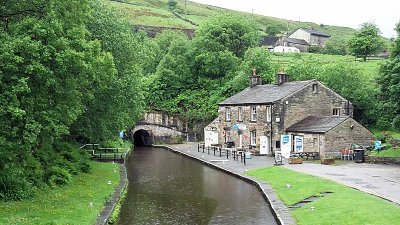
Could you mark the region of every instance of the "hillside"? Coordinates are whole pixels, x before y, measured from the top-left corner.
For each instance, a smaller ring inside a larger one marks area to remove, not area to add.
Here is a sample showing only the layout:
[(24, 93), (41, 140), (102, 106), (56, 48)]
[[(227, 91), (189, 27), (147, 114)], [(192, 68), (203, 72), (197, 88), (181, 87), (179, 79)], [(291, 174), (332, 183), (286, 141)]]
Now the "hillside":
[[(128, 17), (133, 25), (157, 26), (162, 27), (172, 27), (179, 28), (196, 29), (196, 25), (192, 24), (202, 24), (208, 17), (218, 14), (232, 12), (240, 14), (244, 16), (250, 16), (259, 23), (260, 31), (264, 31), (267, 24), (272, 24), (277, 25), (282, 28), (281, 33), (287, 32), (287, 27), (290, 33), (299, 28), (299, 22), (265, 16), (258, 15), (225, 9), (217, 7), (187, 1), (185, 6), (185, 1), (181, 0), (177, 0), (178, 3), (175, 10), (174, 9), (175, 14), (170, 11), (167, 4), (169, 0), (114, 0), (109, 2), (119, 9), (119, 11)], [(307, 28), (315, 28), (326, 33), (330, 34), (333, 38), (341, 40), (346, 40), (356, 31), (352, 28), (318, 24), (307, 22), (300, 22), (300, 27)]]

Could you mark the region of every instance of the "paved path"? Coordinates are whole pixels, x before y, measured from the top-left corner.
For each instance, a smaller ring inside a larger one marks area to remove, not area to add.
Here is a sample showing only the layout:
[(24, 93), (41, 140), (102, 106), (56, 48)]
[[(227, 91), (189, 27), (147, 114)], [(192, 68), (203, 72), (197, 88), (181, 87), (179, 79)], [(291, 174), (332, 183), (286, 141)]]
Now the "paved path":
[(383, 165), (363, 163), (355, 163), (352, 161), (348, 162), (340, 162), (339, 165), (331, 166), (308, 162), (301, 164), (285, 165), (285, 167), (293, 170), (317, 176), (335, 181), (357, 189), (377, 196), (388, 200), (400, 205), (400, 167), (392, 165)]
[[(309, 174), (321, 177), (335, 181), (357, 189), (377, 196), (393, 202), (400, 205), (400, 167), (393, 165), (383, 165), (373, 164), (355, 163), (352, 161), (341, 161), (335, 165), (322, 165), (318, 163), (310, 161), (307, 161), (302, 164), (288, 165), (283, 166), (292, 170)], [(230, 157), (224, 164), (221, 162), (216, 162), (212, 163), (240, 174), (245, 174), (246, 171), (271, 166), (275, 163), (273, 157), (259, 156), (252, 157), (254, 158), (246, 161), (247, 165), (245, 165), (239, 161), (234, 161)], [(205, 153), (197, 151), (197, 143), (186, 143), (188, 144), (174, 145), (169, 146), (175, 149), (205, 160), (209, 162), (209, 160), (227, 158), (225, 157), (214, 156), (211, 150), (209, 156), (205, 150)]]

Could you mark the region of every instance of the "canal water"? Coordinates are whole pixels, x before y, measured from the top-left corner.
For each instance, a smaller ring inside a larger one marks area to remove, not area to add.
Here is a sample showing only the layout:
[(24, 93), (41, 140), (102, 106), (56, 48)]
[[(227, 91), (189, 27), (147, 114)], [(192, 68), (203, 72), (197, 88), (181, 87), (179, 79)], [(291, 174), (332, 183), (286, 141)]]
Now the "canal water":
[(136, 147), (128, 159), (127, 168), (129, 183), (127, 196), (121, 208), (121, 212), (118, 224), (201, 224), (277, 224), (267, 203), (263, 198), (260, 192), (254, 186), (234, 177), (190, 159), (164, 149), (145, 147)]

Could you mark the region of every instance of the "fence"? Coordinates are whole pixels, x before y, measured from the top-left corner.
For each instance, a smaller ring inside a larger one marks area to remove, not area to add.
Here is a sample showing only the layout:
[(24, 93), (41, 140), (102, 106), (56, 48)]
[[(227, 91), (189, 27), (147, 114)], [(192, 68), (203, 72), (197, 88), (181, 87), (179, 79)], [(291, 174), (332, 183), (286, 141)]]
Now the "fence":
[[(198, 144), (197, 148), (198, 152), (201, 152), (209, 154), (213, 154), (214, 156), (225, 157), (228, 159), (231, 157), (235, 160), (233, 161), (239, 161), (239, 157), (240, 157), (240, 161), (244, 163), (246, 166), (246, 151), (244, 150), (233, 148), (224, 148), (217, 146), (209, 146), (205, 147), (205, 144)], [(247, 154), (251, 154), (249, 153), (247, 153)]]
[(82, 149), (86, 151), (91, 155), (91, 159), (96, 161), (103, 162), (117, 162), (123, 164), (127, 153), (123, 151), (122, 152), (123, 148), (101, 148), (100, 149), (99, 144), (86, 144), (80, 147), (80, 149)]

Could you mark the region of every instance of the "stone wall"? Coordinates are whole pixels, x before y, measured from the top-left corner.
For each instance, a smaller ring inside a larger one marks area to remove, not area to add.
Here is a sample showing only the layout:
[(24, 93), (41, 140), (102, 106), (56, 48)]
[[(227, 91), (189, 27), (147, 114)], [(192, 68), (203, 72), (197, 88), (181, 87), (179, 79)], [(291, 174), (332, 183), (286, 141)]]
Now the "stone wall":
[[(314, 81), (301, 90), (288, 97), (284, 98), (279, 106), (281, 112), (278, 114), (283, 114), (281, 121), (281, 125), (280, 130), (284, 131), (289, 127), (298, 122), (309, 116), (332, 116), (334, 108), (340, 108), (340, 116), (348, 115), (347, 110), (349, 107), (349, 114), (352, 115), (353, 113), (353, 108), (352, 104), (345, 99), (317, 81)], [(313, 89), (313, 85), (316, 85), (317, 90), (315, 94)]]
[(310, 40), (310, 45), (321, 46), (321, 47), (325, 46), (326, 42), (330, 39), (327, 37), (318, 36), (314, 35), (311, 35)]
[(290, 38), (301, 39), (307, 41), (305, 42), (310, 43), (311, 39), (310, 38), (310, 34), (307, 32), (301, 29), (299, 29), (297, 30), (288, 37)]
[(186, 140), (186, 134), (180, 131), (172, 129), (167, 127), (155, 125), (147, 124), (145, 125), (138, 125), (131, 131), (132, 139), (134, 133), (139, 130), (146, 130), (150, 135), (152, 140), (151, 143), (171, 143), (176, 141), (177, 140)]
[(343, 122), (333, 129), (325, 133), (325, 141), (322, 152), (326, 154), (335, 155), (340, 154), (340, 149), (346, 149), (350, 148), (352, 144), (367, 146), (372, 144), (374, 139), (373, 134), (368, 130), (359, 124), (352, 118), (348, 118)]
[[(257, 121), (251, 121), (251, 109), (252, 105), (240, 105), (242, 106), (227, 106), (219, 107), (219, 116), (221, 123), (218, 124), (219, 139), (219, 143), (223, 144), (226, 143), (226, 139), (232, 141), (234, 141), (236, 146), (239, 146), (239, 135), (238, 131), (233, 129), (233, 124), (239, 124), (239, 126), (245, 126), (246, 129), (242, 131), (242, 140), (243, 146), (250, 146), (250, 132), (256, 129), (256, 145), (251, 147), (254, 148), (260, 144), (259, 136), (270, 136), (271, 132), (271, 122), (267, 122), (267, 105), (256, 105), (257, 115)], [(229, 107), (231, 111), (231, 120), (226, 122), (226, 108)], [(241, 107), (243, 111), (242, 121), (238, 121), (238, 111), (239, 107)]]
[(149, 111), (145, 113), (144, 118), (137, 123), (138, 125), (144, 124), (142, 125), (149, 124), (158, 125), (168, 127), (172, 129), (175, 129), (182, 132), (186, 131), (186, 126), (185, 122), (174, 116), (168, 115), (160, 111)]

